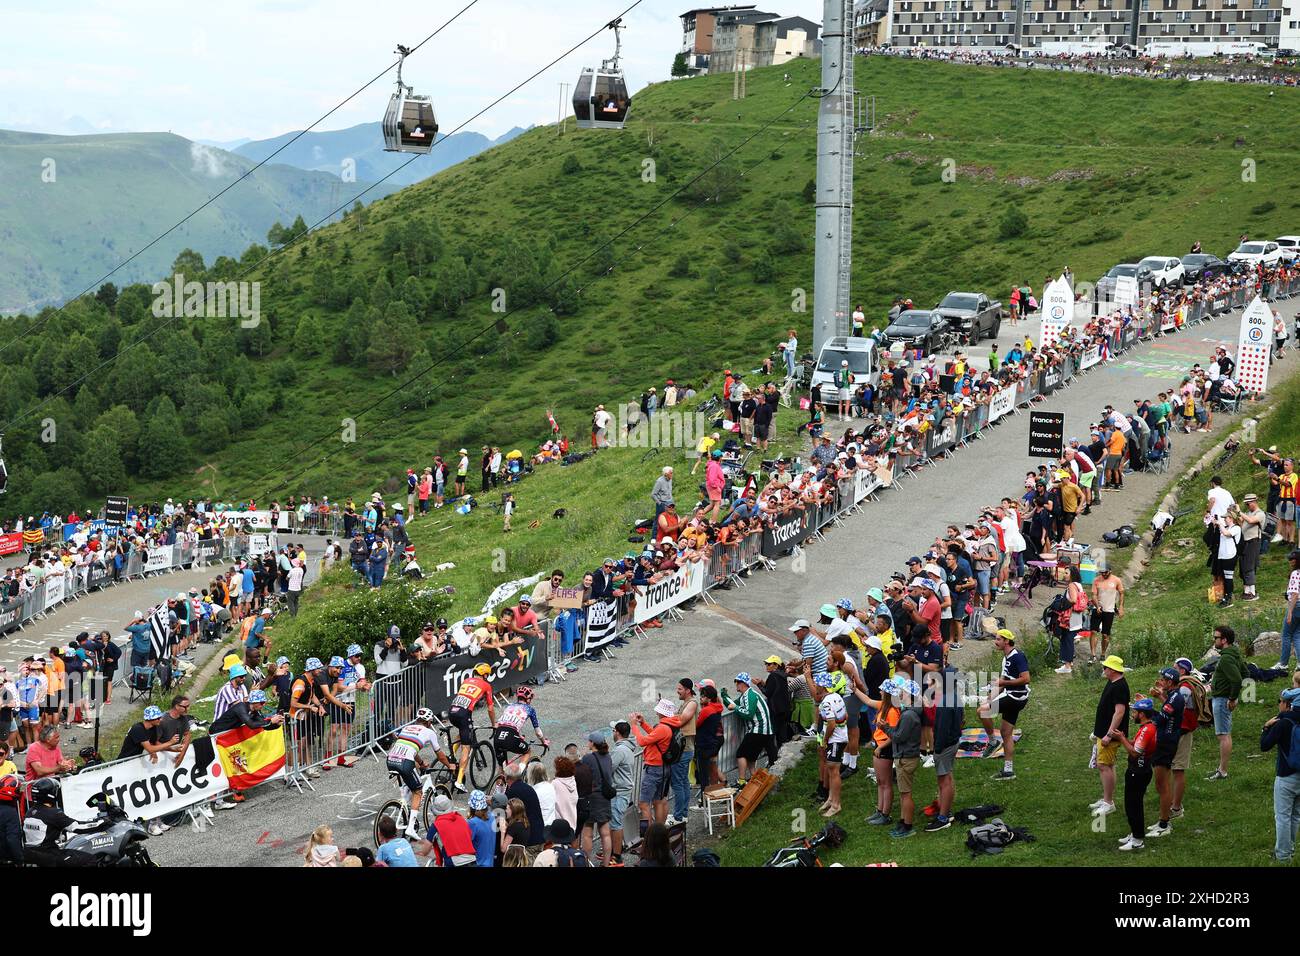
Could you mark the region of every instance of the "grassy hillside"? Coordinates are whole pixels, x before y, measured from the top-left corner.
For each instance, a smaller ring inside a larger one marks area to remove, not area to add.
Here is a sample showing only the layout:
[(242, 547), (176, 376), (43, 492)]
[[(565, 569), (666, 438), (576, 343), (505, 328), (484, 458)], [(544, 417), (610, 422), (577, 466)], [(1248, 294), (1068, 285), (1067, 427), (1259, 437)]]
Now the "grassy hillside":
[[(1126, 833), (1122, 806), (1101, 833), (1091, 828), (1087, 805), (1101, 795), (1096, 773), (1088, 769), (1092, 723), (1102, 678), (1099, 667), (1079, 666), (1072, 677), (1056, 676), (1044, 662), (1045, 647), (1040, 636), (1020, 635), (1031, 666), (1033, 693), (1020, 723), (1025, 735), (1016, 752), (1016, 782), (993, 781), (1001, 761), (959, 760), (956, 768), (957, 808), (995, 802), (1007, 808), (1003, 818), (1012, 826), (1026, 826), (1038, 841), (979, 861), (984, 866), (1047, 865), (1072, 866), (1270, 866), (1274, 832), (1271, 800), (1274, 754), (1260, 754), (1258, 743), (1263, 723), (1276, 713), (1278, 694), (1291, 684), (1286, 678), (1246, 685), (1234, 717), (1234, 749), (1228, 781), (1205, 781), (1217, 765), (1218, 749), (1211, 728), (1200, 728), (1193, 739), (1193, 765), (1188, 774), (1185, 818), (1173, 821), (1174, 835), (1148, 843), (1142, 854), (1120, 854), (1115, 842)], [(1261, 559), (1257, 603), (1238, 601), (1223, 611), (1206, 602), (1207, 574), (1199, 517), (1211, 475), (1218, 474), (1238, 501), (1250, 490), (1264, 497), (1268, 483), (1243, 449), (1222, 465), (1183, 483), (1181, 506), (1196, 509), (1170, 528), (1147, 570), (1127, 595), (1125, 616), (1112, 647), (1131, 669), (1127, 677), (1131, 692), (1149, 695), (1159, 670), (1184, 655), (1198, 662), (1211, 644), (1212, 629), (1221, 622), (1233, 626), (1245, 654), (1260, 631), (1280, 631), (1287, 574), (1286, 545), (1276, 545)], [(963, 826), (898, 842), (881, 829), (861, 823), (873, 811), (876, 790), (858, 777), (847, 783), (840, 822), (852, 836), (839, 852), (822, 855), (825, 861), (856, 865), (890, 859), (905, 865), (950, 865), (966, 859)], [(792, 812), (806, 810), (809, 833), (821, 826), (808, 795), (816, 784), (816, 756), (806, 757), (745, 826), (722, 841), (720, 852), (726, 865), (759, 865), (778, 847), (791, 839)], [(1300, 381), (1281, 386), (1253, 444), (1278, 447), (1286, 455), (1300, 447), (1300, 423), (1292, 412), (1300, 398)], [(919, 807), (935, 798), (933, 772), (919, 771), (916, 794)], [(1154, 782), (1146, 799), (1148, 826), (1158, 805)], [(1267, 670), (1278, 660), (1272, 653), (1246, 659)], [(980, 668), (996, 674), (995, 651)], [(978, 725), (974, 708), (967, 707), (966, 727)]]
[[(7, 186), (0, 194), (0, 315), (64, 300), (80, 292), (251, 167), (251, 161), (165, 133), (64, 136), (0, 131), (0, 178)], [(166, 273), (180, 250), (190, 246), (206, 256), (240, 252), (253, 242), (263, 242), (268, 228), (277, 221), (290, 222), (300, 213), (314, 223), (344, 200), (336, 178), (282, 166), (267, 166), (115, 275), (116, 284), (153, 280)], [(380, 188), (371, 198), (390, 191)]]
[[(525, 444), (543, 434), (548, 407), (571, 435), (582, 434), (595, 403), (613, 405), (670, 376), (700, 385), (728, 363), (754, 364), (792, 323), (809, 339), (809, 317), (791, 312), (792, 289), (811, 289), (815, 100), (799, 98), (817, 82), (818, 63), (804, 62), (753, 74), (748, 99), (734, 103), (728, 77), (705, 77), (654, 86), (639, 94), (633, 120), (622, 134), (540, 128), (386, 199), (317, 235), (260, 270), (265, 327), (252, 334), (211, 321), (174, 323), (117, 361), (131, 376), (105, 372), (55, 406), (74, 434), (52, 448), (37, 441), (36, 425), (51, 409), (7, 430), (14, 501), (79, 504), (108, 490), (108, 479), (86, 480), (75, 446), (113, 404), (123, 402), (146, 432), (151, 420), (194, 422), (199, 433), (167, 446), (163, 459), (123, 449), (132, 493), (275, 497), (296, 493), (341, 495), (381, 486), (403, 467), (461, 446)], [(854, 298), (878, 316), (897, 293), (932, 302), (950, 288), (979, 286), (995, 293), (1068, 264), (1081, 279), (1141, 254), (1182, 251), (1195, 238), (1222, 252), (1241, 234), (1294, 232), (1298, 203), (1285, 198), (1286, 152), (1296, 139), (1296, 91), (987, 69), (871, 58), (860, 61), (858, 87), (876, 96), (880, 131), (862, 143), (857, 172)], [(156, 328), (145, 299), (127, 290), (110, 316), (94, 303), (73, 310), (6, 354), (37, 367), (36, 393), (57, 392), (71, 379), (39, 370), (80, 367), (63, 344), (82, 336), (106, 358), (116, 351), (99, 334), (107, 323), (128, 343)], [(218, 361), (218, 381), (185, 387), (168, 357), (197, 349), (207, 357), (237, 351), (240, 359)], [(1002, 239), (1000, 222), (1011, 205), (1028, 218), (1023, 235)], [(723, 163), (675, 199), (668, 198), (721, 156)], [(13, 380), (7, 405), (16, 412), (26, 381)], [(357, 442), (340, 442), (344, 418), (356, 420)], [(505, 289), (508, 319), (493, 311), (495, 288)], [(1242, 182), (1242, 159), (1253, 160), (1257, 181)], [(946, 158), (959, 174), (951, 184), (941, 178)], [(645, 160), (654, 160), (654, 182), (644, 181)]]

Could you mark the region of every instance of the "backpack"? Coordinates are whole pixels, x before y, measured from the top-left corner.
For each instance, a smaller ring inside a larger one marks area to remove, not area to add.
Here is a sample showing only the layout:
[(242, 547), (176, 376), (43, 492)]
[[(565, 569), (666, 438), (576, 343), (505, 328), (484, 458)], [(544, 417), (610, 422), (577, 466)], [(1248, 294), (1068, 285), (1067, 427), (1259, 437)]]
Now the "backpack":
[(1199, 678), (1192, 676), (1187, 676), (1180, 682), (1180, 686), (1186, 686), (1191, 692), (1192, 700), (1197, 716), (1198, 726), (1213, 726), (1213, 712), (1206, 686)]
[(1083, 587), (1079, 584), (1078, 594), (1075, 599), (1072, 606), (1072, 610), (1076, 612), (1082, 612), (1086, 610), (1088, 606), (1088, 598), (1087, 593)]
[(663, 748), (662, 757), (664, 765), (669, 766), (678, 763), (682, 758), (684, 751), (684, 739), (677, 728), (673, 728), (671, 737), (666, 747)]
[(1034, 838), (1023, 828), (1012, 829), (998, 817), (989, 822), (972, 827), (967, 836), (966, 845), (974, 856), (1001, 853), (1005, 847), (1016, 841), (1032, 842)]
[(574, 868), (590, 866), (588, 859), (580, 850), (576, 850), (570, 847), (557, 845), (553, 847), (556, 857), (556, 868)]
[(1003, 812), (1003, 807), (993, 804), (987, 804), (969, 808), (958, 810), (953, 813), (953, 819), (959, 823), (970, 824), (979, 822)]
[(1284, 753), (1283, 757), (1289, 767), (1295, 772), (1300, 772), (1300, 733), (1297, 732), (1297, 725), (1292, 723), (1289, 743)]

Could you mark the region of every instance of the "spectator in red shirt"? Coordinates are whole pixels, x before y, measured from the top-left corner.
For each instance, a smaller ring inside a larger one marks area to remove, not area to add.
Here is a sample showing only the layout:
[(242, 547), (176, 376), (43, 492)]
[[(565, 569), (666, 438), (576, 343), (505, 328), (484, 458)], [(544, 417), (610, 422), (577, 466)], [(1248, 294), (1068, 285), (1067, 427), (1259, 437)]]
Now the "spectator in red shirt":
[(41, 729), (38, 740), (28, 747), (26, 758), (26, 779), (29, 781), (72, 771), (74, 767), (73, 762), (64, 758), (59, 747), (60, 735), (57, 725), (47, 725)]

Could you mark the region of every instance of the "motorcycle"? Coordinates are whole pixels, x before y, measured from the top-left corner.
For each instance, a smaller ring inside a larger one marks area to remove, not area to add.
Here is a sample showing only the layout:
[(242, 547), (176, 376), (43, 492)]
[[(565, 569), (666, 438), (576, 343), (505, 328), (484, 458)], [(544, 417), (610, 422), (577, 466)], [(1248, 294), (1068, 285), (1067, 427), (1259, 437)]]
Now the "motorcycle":
[(150, 836), (143, 822), (129, 819), (125, 811), (114, 803), (104, 793), (96, 793), (86, 804), (98, 811), (95, 820), (74, 823), (66, 832), (63, 850), (81, 852), (97, 857), (100, 866), (145, 867), (156, 866), (143, 843)]

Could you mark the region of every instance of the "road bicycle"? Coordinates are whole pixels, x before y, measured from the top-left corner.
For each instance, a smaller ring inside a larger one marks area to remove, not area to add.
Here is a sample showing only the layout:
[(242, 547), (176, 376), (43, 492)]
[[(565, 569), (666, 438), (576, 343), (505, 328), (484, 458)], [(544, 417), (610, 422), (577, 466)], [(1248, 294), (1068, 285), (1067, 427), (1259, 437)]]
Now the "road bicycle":
[[(416, 768), (416, 772), (421, 778), (421, 802), (417, 829), (420, 835), (427, 834), (431, 824), (430, 809), (435, 797), (439, 795), (451, 796), (455, 772), (436, 761), (432, 767)], [(382, 843), (380, 828), (381, 820), (392, 819), (399, 835), (406, 835), (412, 820), (410, 788), (401, 781), (400, 773), (389, 768), (388, 777), (399, 789), (401, 798), (389, 800), (382, 805), (376, 815), (374, 826), (374, 841), (377, 849)]]
[[(490, 790), (485, 789), (484, 792), (489, 794), (504, 793), (506, 786), (506, 771), (509, 766), (521, 760), (525, 760), (525, 764), (532, 761), (541, 761), (549, 751), (549, 743), (539, 742), (530, 742), (530, 753), (523, 755), (519, 755), (514, 760), (507, 759), (510, 755), (496, 751), (495, 755), (499, 768)], [(534, 752), (540, 747), (540, 753)]]
[(489, 738), (478, 739), (476, 731), (471, 741), (452, 740), (454, 726), (448, 725), (441, 729), (446, 742), (445, 754), (454, 755), (453, 762), (458, 764), (461, 744), (471, 748), (465, 774), (472, 789), (487, 791), (492, 785), (497, 775), (498, 762), (494, 748)]

